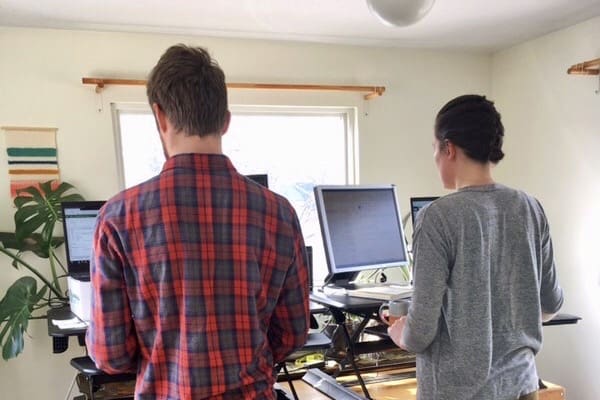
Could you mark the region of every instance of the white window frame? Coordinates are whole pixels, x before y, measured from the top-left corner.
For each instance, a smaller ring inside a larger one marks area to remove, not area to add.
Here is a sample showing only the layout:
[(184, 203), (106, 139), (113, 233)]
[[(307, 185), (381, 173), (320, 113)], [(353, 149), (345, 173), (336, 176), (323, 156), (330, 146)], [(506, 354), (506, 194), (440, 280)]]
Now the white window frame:
[[(153, 115), (150, 106), (146, 103), (111, 103), (111, 110), (115, 143), (115, 149), (117, 164), (117, 178), (120, 191), (125, 189), (125, 179), (123, 153), (121, 135), (120, 112), (132, 113), (147, 114)], [(158, 136), (158, 129), (156, 133)]]
[[(357, 113), (356, 107), (316, 106), (282, 106), (248, 105), (230, 105), (230, 111), (234, 114), (271, 114), (280, 116), (291, 115), (342, 115), (345, 125), (345, 152), (346, 184), (359, 184), (358, 132)], [(111, 108), (117, 165), (118, 182), (120, 190), (125, 190), (124, 165), (121, 136), (120, 116), (121, 112), (131, 113), (148, 114), (152, 115), (152, 111), (148, 104), (142, 103), (116, 103), (111, 103)]]

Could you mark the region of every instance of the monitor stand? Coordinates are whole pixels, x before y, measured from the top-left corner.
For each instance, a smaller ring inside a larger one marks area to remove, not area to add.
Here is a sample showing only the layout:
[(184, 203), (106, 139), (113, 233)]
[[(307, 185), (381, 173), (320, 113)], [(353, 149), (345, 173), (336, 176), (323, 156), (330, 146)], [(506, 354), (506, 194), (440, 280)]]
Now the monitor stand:
[(331, 287), (349, 289), (354, 289), (359, 288), (357, 284), (352, 283), (358, 276), (359, 272), (345, 272), (341, 273), (329, 274), (325, 279), (325, 285)]

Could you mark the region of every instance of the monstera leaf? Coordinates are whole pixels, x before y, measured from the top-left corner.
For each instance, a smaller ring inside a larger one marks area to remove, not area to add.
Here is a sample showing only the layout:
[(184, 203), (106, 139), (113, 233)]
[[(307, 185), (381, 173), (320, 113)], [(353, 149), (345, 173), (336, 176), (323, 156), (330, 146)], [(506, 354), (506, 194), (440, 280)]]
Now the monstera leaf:
[(2, 356), (5, 361), (15, 357), (23, 351), (24, 343), (24, 335), (27, 329), (29, 320), (36, 304), (41, 300), (47, 291), (47, 287), (43, 287), (38, 293), (37, 288), (37, 281), (33, 277), (25, 276), (15, 281), (7, 291), (4, 297), (0, 302), (0, 344), (2, 347)]
[(0, 232), (0, 243), (4, 248), (15, 249), (19, 250), (19, 245), (16, 239), (16, 237), (14, 233), (8, 232)]
[[(50, 258), (49, 249), (47, 245), (44, 241), (41, 234), (36, 232), (32, 234), (21, 243), (16, 239), (16, 235), (14, 233), (4, 232), (0, 232), (0, 246), (9, 249), (15, 249), (20, 253), (28, 251), (32, 252), (41, 258)], [(57, 248), (64, 243), (64, 238), (56, 236), (52, 238), (50, 243), (53, 248)], [(13, 260), (13, 266), (18, 267), (18, 262)]]
[[(54, 250), (64, 242), (64, 238), (53, 236), (56, 223), (63, 220), (60, 202), (84, 200), (82, 196), (75, 192), (75, 188), (69, 183), (48, 181), (40, 184), (39, 187), (31, 186), (18, 191), (14, 203), (17, 208), (14, 216), (15, 226), (15, 233), (0, 232), (0, 253), (11, 259), (13, 266), (32, 275), (19, 278), (9, 288), (0, 302), (0, 345), (2, 349), (2, 355), (5, 360), (15, 357), (22, 352), (24, 345), (24, 337), (33, 311), (46, 308), (50, 304), (66, 304), (68, 300), (61, 287), (61, 279), (67, 271)], [(48, 277), (48, 269), (42, 267), (22, 256), (23, 252), (32, 252), (49, 264), (51, 277)], [(38, 292), (38, 282), (42, 285)], [(61, 267), (64, 274), (58, 273)]]
[[(14, 215), (16, 239), (22, 251), (28, 246), (36, 249), (36, 255), (39, 253), (48, 257), (44, 250), (53, 245), (52, 241), (54, 228), (56, 223), (63, 220), (60, 203), (68, 201), (79, 201), (84, 200), (82, 196), (76, 193), (68, 194), (69, 190), (74, 189), (72, 185), (65, 182), (60, 183), (56, 188), (52, 188), (52, 180), (39, 184), (39, 188), (33, 186), (20, 190), (14, 201), (17, 210)], [(40, 230), (39, 237), (33, 234)]]

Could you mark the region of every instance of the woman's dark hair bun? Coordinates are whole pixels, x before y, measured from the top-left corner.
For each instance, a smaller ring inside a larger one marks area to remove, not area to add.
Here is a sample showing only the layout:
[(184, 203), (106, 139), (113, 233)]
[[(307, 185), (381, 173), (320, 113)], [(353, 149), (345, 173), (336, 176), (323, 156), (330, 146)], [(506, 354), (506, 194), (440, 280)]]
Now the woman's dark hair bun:
[(497, 163), (505, 156), (502, 150), (504, 132), (504, 128), (501, 121), (501, 117), (494, 106), (493, 102), (480, 95), (469, 94), (454, 98), (441, 108), (436, 118), (435, 129), (435, 136), (441, 142), (448, 140), (465, 151), (466, 155), (475, 160), (484, 163), (488, 162)]

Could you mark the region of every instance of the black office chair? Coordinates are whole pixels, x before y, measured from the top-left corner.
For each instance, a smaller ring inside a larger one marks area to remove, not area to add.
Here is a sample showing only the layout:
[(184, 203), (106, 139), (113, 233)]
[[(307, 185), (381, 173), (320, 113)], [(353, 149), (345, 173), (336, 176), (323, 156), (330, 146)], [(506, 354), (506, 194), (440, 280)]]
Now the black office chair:
[[(293, 361), (305, 356), (322, 350), (326, 350), (330, 348), (332, 344), (331, 340), (328, 336), (321, 332), (309, 333), (307, 341), (303, 347), (293, 353), (284, 361), (277, 365), (278, 368), (283, 370), (285, 377), (293, 396), (294, 400), (299, 400), (297, 393), (293, 384), (293, 380), (286, 366), (286, 362)], [(307, 364), (305, 368), (316, 368), (322, 366), (324, 363), (318, 363), (314, 364)]]
[[(97, 368), (91, 358), (87, 356), (73, 358), (69, 363), (79, 372), (77, 376), (77, 382), (80, 392), (85, 395), (73, 398), (76, 400), (94, 400), (97, 396), (103, 399), (124, 400), (133, 399), (136, 376), (135, 374), (121, 374), (109, 375)], [(109, 385), (107, 384), (122, 382), (120, 390), (117, 390), (116, 385)]]

